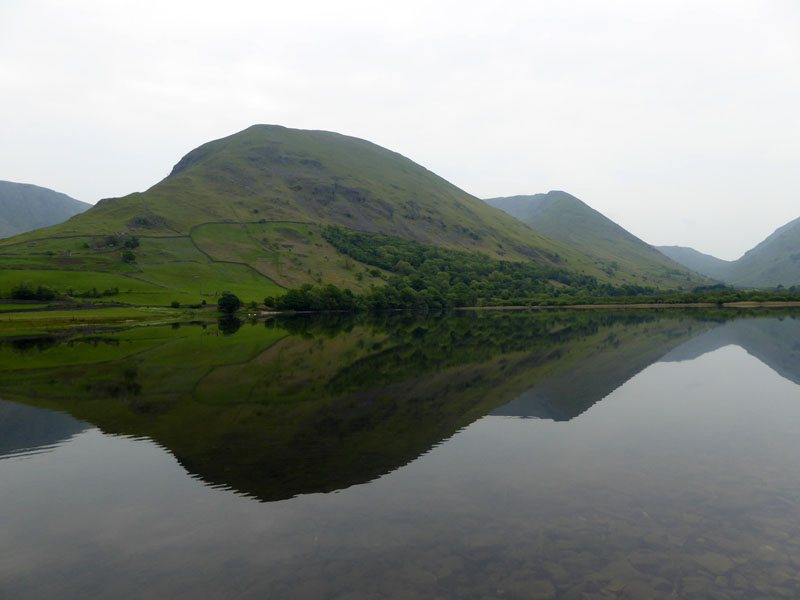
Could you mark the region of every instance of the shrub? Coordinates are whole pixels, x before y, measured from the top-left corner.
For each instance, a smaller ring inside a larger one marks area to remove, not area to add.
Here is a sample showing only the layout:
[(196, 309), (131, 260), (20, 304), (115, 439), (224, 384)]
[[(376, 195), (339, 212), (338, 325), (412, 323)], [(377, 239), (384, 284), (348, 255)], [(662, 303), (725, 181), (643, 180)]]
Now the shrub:
[(217, 304), (219, 312), (230, 314), (238, 310), (242, 304), (240, 299), (235, 295), (229, 292), (224, 292), (218, 300)]

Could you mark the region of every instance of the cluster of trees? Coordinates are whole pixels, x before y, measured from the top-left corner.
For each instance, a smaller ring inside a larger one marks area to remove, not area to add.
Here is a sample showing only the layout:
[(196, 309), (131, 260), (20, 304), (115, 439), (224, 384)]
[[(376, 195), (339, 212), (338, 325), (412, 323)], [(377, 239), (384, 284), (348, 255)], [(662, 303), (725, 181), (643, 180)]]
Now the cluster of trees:
[(10, 299), (23, 300), (36, 300), (47, 301), (55, 299), (57, 295), (57, 292), (51, 289), (41, 285), (34, 287), (25, 283), (21, 283), (11, 289)]
[(306, 284), (299, 288), (291, 288), (284, 295), (277, 298), (269, 297), (265, 298), (265, 304), (280, 310), (347, 311), (359, 310), (367, 307), (362, 296), (358, 296), (348, 289), (343, 290), (332, 284), (316, 286)]
[(653, 293), (654, 289), (637, 286), (615, 287), (598, 283), (596, 278), (555, 267), (529, 262), (501, 261), (485, 255), (431, 246), (409, 240), (378, 234), (369, 234), (331, 226), (323, 230), (323, 237), (342, 253), (364, 264), (374, 267), (367, 274), (381, 282), (363, 293), (357, 294), (332, 284), (315, 286), (310, 284), (288, 290), (282, 297), (265, 299), (266, 304), (281, 310), (330, 310), (439, 309), (462, 306), (573, 304), (581, 298), (598, 298)]
[(369, 234), (331, 226), (322, 231), (325, 239), (344, 254), (373, 268), (366, 273), (381, 283), (360, 294), (331, 284), (314, 286), (310, 284), (288, 290), (282, 297), (265, 297), (265, 304), (280, 310), (343, 311), (397, 309), (439, 309), (463, 306), (525, 306), (548, 305), (658, 303), (719, 303), (739, 301), (800, 300), (800, 290), (743, 291), (721, 285), (695, 289), (691, 292), (661, 291), (651, 287), (630, 284), (617, 286), (598, 282), (594, 277), (568, 271), (557, 267), (528, 262), (501, 261), (484, 255), (431, 246), (409, 240), (378, 234)]
[[(324, 238), (341, 252), (362, 263), (376, 267), (392, 274), (386, 281), (385, 299), (387, 304), (421, 304), (447, 306), (522, 304), (536, 304), (562, 294), (580, 290), (594, 291), (600, 288), (596, 278), (557, 267), (530, 262), (496, 260), (486, 255), (431, 246), (409, 240), (378, 234), (369, 234), (331, 226), (322, 231)], [(417, 300), (416, 295), (424, 292), (424, 297)]]
[[(29, 300), (48, 301), (53, 300), (59, 297), (60, 293), (57, 291), (42, 285), (35, 285), (27, 283), (20, 283), (12, 288), (9, 297), (18, 300)], [(66, 293), (67, 296), (78, 298), (99, 298), (117, 295), (120, 290), (116, 287), (107, 289), (100, 291), (95, 287), (90, 290), (82, 291), (77, 291), (70, 288)]]
[(738, 289), (721, 284), (711, 286), (707, 286), (695, 288), (690, 292), (681, 293), (665, 292), (652, 296), (648, 301), (655, 303), (711, 303), (720, 304), (736, 302), (793, 302), (800, 301), (800, 288), (793, 286), (789, 288), (779, 287), (775, 289), (763, 290), (750, 290)]
[(68, 296), (83, 298), (98, 298), (119, 295), (119, 288), (115, 287), (106, 289), (101, 292), (95, 286), (92, 289), (84, 292), (79, 291), (75, 291), (71, 288), (66, 291)]

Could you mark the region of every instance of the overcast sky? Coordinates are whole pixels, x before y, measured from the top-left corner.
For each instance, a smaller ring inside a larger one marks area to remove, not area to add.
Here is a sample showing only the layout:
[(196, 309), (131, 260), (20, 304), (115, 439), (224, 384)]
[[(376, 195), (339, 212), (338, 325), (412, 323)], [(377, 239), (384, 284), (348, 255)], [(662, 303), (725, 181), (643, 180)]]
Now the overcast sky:
[(569, 191), (651, 244), (684, 244), (732, 260), (800, 213), (800, 1), (760, 0), (481, 2), (224, 1), (0, 0), (0, 179), (43, 185), (88, 202), (146, 189), (167, 175), (173, 164), (194, 147), (258, 123), (330, 130), (371, 140), (412, 159), (478, 197), (539, 193), (553, 189)]

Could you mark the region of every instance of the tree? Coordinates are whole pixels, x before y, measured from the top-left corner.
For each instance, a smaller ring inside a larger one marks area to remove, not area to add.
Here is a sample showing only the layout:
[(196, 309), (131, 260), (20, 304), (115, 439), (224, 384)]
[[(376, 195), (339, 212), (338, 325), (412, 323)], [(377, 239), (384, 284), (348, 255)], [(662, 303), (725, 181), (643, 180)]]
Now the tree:
[(229, 292), (223, 292), (218, 301), (218, 310), (223, 313), (232, 314), (240, 308), (242, 304), (240, 299), (235, 295)]

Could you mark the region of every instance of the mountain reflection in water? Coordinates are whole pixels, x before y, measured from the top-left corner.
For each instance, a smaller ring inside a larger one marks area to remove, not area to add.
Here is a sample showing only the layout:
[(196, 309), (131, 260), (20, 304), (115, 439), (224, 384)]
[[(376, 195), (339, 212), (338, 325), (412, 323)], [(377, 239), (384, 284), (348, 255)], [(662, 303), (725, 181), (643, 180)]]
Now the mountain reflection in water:
[(236, 598), (533, 598), (555, 600), (797, 597), (800, 593), (800, 434), (798, 323), (791, 312), (738, 313), (727, 311), (463, 313), (420, 319), (407, 315), (279, 319), (261, 323), (180, 325), (48, 338), (0, 344), (0, 395), (12, 401), (0, 403), (0, 553), (0, 597), (20, 599), (93, 597)]
[(377, 317), (338, 315), (276, 319), (239, 328), (193, 325), (141, 328), (99, 335), (71, 337), (0, 346), (0, 393), (3, 397), (65, 412), (113, 434), (149, 437), (173, 453), (187, 470), (213, 485), (222, 485), (267, 502), (306, 493), (327, 492), (372, 480), (413, 460), (486, 414), (568, 420), (579, 415), (637, 373), (658, 360), (680, 360), (735, 342), (795, 382), (800, 374), (799, 323), (791, 314), (749, 320), (725, 320), (731, 312), (562, 311), (558, 312), (460, 313), (422, 319), (406, 314)]
[(0, 400), (0, 459), (10, 456), (29, 455), (50, 450), (89, 428), (89, 425), (62, 413), (40, 409), (12, 402)]

